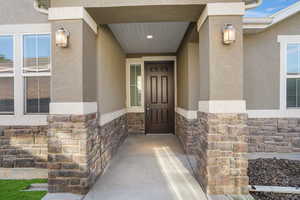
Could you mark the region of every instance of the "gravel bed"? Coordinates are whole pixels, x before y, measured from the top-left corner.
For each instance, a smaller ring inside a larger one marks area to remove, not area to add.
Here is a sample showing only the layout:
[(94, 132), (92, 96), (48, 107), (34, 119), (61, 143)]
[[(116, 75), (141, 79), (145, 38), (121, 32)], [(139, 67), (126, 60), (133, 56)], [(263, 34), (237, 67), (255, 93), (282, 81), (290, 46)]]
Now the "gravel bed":
[(271, 193), (255, 192), (250, 192), (250, 193), (255, 200), (300, 200), (300, 195), (292, 194), (287, 194)]
[[(263, 159), (249, 160), (248, 174), (249, 178), (250, 185), (258, 185), (275, 186), (279, 186), (286, 187), (284, 186), (296, 187), (300, 187), (300, 161), (280, 159), (272, 158), (274, 159)], [(300, 200), (300, 198), (296, 198), (298, 199)]]

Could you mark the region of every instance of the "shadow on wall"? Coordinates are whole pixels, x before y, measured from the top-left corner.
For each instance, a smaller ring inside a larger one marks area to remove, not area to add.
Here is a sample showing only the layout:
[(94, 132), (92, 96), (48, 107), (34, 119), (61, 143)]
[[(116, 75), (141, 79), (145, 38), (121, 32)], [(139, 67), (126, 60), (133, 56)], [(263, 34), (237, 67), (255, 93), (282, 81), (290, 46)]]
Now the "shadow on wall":
[(17, 126), (19, 127), (0, 127), (0, 167), (7, 168), (47, 168), (47, 158), (48, 154), (47, 145), (47, 126), (25, 127)]

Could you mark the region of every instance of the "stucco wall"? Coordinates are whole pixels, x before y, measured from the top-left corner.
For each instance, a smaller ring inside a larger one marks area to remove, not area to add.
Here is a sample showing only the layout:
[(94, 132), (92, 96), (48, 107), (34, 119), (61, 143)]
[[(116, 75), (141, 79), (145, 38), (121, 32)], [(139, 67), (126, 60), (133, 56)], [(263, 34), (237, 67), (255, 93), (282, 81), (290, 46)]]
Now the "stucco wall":
[(300, 14), (297, 14), (276, 25), (275, 25), (263, 32), (255, 34), (244, 35), (244, 97), (247, 103), (247, 109), (279, 109), (280, 99), (280, 45), (277, 41), (277, 35), (300, 35), (299, 23), (300, 19)]
[(97, 98), (97, 54), (96, 52), (97, 46), (96, 42), (97, 36), (94, 32), (89, 26), (88, 24), (84, 23), (83, 24), (83, 98), (84, 102), (95, 102)]
[(33, 0), (1, 0), (0, 3), (0, 24), (21, 24), (42, 23), (47, 23), (48, 21), (48, 16), (44, 14), (39, 13), (38, 11), (34, 9), (33, 4)]
[(179, 107), (190, 110), (197, 110), (198, 103), (200, 90), (199, 87), (199, 56), (198, 49), (199, 51), (198, 35), (195, 24), (191, 24), (187, 31), (183, 40), (177, 53), (177, 103)]
[(97, 71), (98, 102), (99, 108), (101, 114), (107, 113), (126, 108), (126, 71), (125, 62), (126, 56), (124, 52), (116, 39), (109, 28), (106, 26), (100, 26), (97, 41), (97, 62), (98, 66)]

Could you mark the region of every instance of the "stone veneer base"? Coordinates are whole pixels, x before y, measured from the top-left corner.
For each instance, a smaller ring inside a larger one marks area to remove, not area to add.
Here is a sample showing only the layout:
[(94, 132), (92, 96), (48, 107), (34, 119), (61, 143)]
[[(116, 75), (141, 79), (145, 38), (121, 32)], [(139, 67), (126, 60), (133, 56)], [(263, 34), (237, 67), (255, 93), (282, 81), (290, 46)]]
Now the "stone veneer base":
[(7, 168), (47, 168), (47, 158), (48, 154), (47, 147), (47, 134), (48, 126), (10, 126), (8, 127), (0, 127), (0, 167)]
[(128, 132), (131, 133), (145, 133), (145, 114), (143, 113), (127, 113), (128, 127)]
[(98, 178), (103, 172), (109, 161), (117, 150), (117, 149), (127, 136), (127, 125), (126, 114), (108, 123), (101, 127), (98, 127), (97, 113), (94, 114), (82, 115), (59, 115), (49, 116), (48, 153), (48, 168), (49, 172), (48, 189), (50, 193), (54, 193), (67, 192), (81, 194), (86, 194)]
[(247, 114), (217, 114), (198, 112), (198, 151), (198, 160), (197, 164), (198, 168), (198, 179), (207, 195), (249, 195), (248, 187), (249, 179), (247, 175), (248, 161), (246, 157), (248, 150), (248, 145), (247, 141), (248, 137), (247, 118)]
[(300, 118), (249, 118), (247, 122), (249, 129), (249, 152), (274, 152), (283, 153), (300, 152)]

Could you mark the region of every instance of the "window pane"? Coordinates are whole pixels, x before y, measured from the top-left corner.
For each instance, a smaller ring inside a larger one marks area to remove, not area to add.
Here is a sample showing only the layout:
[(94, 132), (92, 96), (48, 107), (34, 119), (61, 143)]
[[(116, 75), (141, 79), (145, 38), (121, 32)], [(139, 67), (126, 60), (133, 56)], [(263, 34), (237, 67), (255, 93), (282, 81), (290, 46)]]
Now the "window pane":
[(23, 57), (24, 66), (23, 71), (26, 72), (50, 72), (50, 55), (51, 51), (50, 42), (50, 36), (49, 34), (45, 35), (46, 34), (42, 35), (25, 35), (24, 38), (24, 59)]
[(45, 72), (50, 72), (50, 49), (51, 51), (50, 44), (50, 35), (38, 35), (38, 65), (39, 71)]
[(297, 90), (296, 92), (297, 88), (297, 83), (296, 79), (287, 79), (287, 107), (296, 107), (297, 105), (296, 106), (297, 100)]
[(13, 72), (13, 36), (0, 36), (0, 73), (6, 73)]
[(14, 81), (13, 77), (6, 77), (4, 78), (0, 78), (0, 113), (13, 113), (14, 111)]
[(141, 65), (134, 65), (134, 64), (130, 66), (130, 94), (131, 106), (141, 106), (141, 98), (142, 84), (141, 69)]
[(300, 59), (299, 61), (300, 55), (300, 45), (298, 44), (289, 44), (287, 48), (287, 73), (290, 74), (295, 74), (300, 73)]
[(28, 77), (24, 80), (26, 81), (26, 113), (49, 113), (50, 93), (50, 77)]

